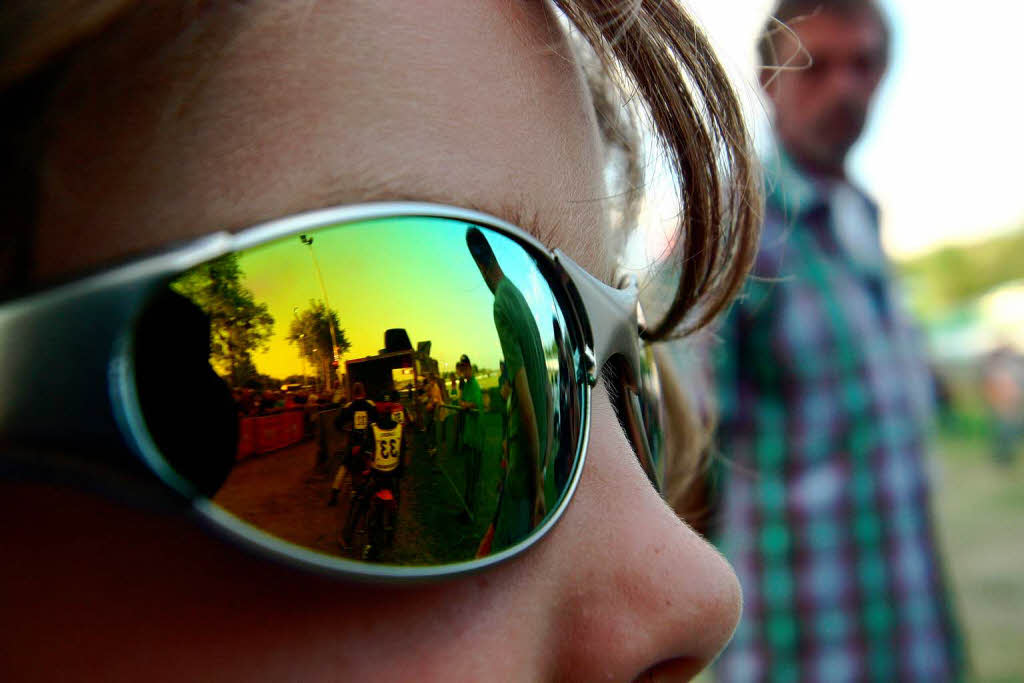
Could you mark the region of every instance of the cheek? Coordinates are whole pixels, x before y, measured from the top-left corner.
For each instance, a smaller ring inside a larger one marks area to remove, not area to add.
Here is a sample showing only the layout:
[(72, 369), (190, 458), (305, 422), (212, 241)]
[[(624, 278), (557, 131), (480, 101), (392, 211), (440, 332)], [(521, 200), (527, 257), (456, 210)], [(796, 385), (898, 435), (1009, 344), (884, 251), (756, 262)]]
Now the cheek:
[(781, 108), (785, 109), (788, 118), (799, 121), (809, 118), (811, 110), (816, 109), (820, 93), (820, 88), (814, 84), (808, 83), (806, 78), (802, 78), (798, 75), (794, 75), (781, 85), (778, 100)]

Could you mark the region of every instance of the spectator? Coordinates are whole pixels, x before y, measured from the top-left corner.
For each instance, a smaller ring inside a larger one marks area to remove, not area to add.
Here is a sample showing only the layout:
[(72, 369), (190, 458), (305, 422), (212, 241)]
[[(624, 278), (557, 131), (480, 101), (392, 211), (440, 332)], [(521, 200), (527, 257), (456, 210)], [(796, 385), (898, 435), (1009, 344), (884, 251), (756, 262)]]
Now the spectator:
[(548, 503), (545, 499), (543, 468), (548, 436), (551, 431), (551, 397), (542, 342), (536, 322), (522, 293), (505, 275), (492, 249), (483, 234), (475, 227), (467, 231), (467, 245), (488, 287), (494, 295), (494, 322), (509, 376), (511, 396), (507, 442), (507, 473), (504, 486), (513, 495), (502, 495), (497, 515), (493, 544), (495, 550), (505, 547), (524, 537), (545, 515)]
[(437, 433), (440, 422), (440, 413), (442, 402), (442, 391), (435, 374), (430, 374), (426, 382), (426, 400), (423, 411), (424, 419), (424, 430), (428, 445), (427, 450), (431, 453), (435, 453), (438, 442)]
[(474, 375), (474, 370), (468, 356), (462, 355), (457, 368), (462, 384), (460, 391), (459, 404), (462, 411), (462, 424), (461, 437), (462, 453), (465, 465), (465, 478), (464, 497), (467, 508), (472, 510), (479, 477), (482, 443), (482, 437), (479, 422), (483, 404), (481, 389)]
[(768, 202), (760, 250), (748, 289), (721, 326), (716, 368), (721, 414), (717, 442), (724, 461), (717, 487), (716, 542), (737, 569), (745, 594), (743, 618), (732, 642), (715, 666), (718, 680), (893, 681), (950, 681), (962, 673), (957, 633), (932, 527), (925, 457), (931, 382), (923, 347), (918, 344), (882, 251), (876, 205), (848, 178), (845, 167), (848, 151), (859, 137), (888, 60), (889, 28), (872, 0), (782, 0), (774, 13), (790, 30), (770, 22), (759, 46), (764, 91), (773, 106), (777, 149), (768, 157)]
[(993, 462), (1002, 466), (1009, 466), (1015, 462), (1021, 436), (1024, 431), (1024, 373), (1020, 355), (1010, 345), (1001, 345), (985, 357), (983, 364), (982, 394), (991, 417), (992, 427), (992, 438), (991, 445)]

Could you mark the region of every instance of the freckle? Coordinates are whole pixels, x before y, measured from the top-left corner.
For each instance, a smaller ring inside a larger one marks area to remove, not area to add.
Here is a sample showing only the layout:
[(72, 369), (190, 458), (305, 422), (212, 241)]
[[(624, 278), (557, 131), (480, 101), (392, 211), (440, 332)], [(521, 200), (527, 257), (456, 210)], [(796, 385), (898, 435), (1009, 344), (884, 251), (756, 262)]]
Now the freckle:
[(477, 581), (478, 589), (485, 590), (489, 588), (490, 582), (488, 578), (484, 576), (480, 576)]

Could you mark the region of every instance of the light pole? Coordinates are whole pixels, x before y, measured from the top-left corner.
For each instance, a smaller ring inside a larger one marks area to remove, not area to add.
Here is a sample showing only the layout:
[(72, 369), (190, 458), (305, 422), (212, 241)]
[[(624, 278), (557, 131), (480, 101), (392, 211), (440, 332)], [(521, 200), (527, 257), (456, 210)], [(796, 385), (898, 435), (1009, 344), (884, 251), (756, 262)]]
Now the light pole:
[[(300, 241), (309, 248), (309, 252), (319, 281), (326, 310), (326, 314), (332, 345), (332, 361), (340, 363), (340, 355), (329, 302), (321, 270), (312, 248), (313, 238), (304, 234), (300, 234)], [(330, 392), (333, 388), (330, 377), (331, 365), (328, 364), (327, 385), (326, 389)]]

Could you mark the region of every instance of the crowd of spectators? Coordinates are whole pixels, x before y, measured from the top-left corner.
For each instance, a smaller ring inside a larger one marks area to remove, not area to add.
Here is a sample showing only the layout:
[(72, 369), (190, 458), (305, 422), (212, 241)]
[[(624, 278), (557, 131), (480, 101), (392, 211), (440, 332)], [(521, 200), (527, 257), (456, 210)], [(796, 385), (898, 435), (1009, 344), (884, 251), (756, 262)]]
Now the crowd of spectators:
[(337, 406), (338, 402), (331, 394), (311, 392), (303, 389), (292, 391), (262, 389), (247, 387), (241, 387), (233, 389), (233, 396), (239, 417), (256, 417), (274, 414), (289, 410), (322, 410)]

